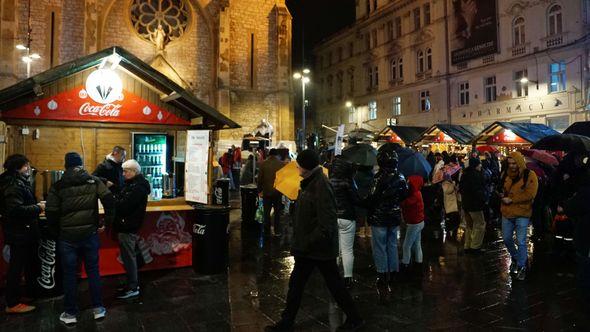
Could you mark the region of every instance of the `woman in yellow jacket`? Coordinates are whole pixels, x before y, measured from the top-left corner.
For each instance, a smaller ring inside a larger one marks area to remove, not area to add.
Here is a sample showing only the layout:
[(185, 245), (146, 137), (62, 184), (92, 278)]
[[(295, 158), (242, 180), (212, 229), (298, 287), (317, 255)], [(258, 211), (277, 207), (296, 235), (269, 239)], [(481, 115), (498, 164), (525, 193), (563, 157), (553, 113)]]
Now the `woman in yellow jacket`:
[[(512, 152), (509, 156), (507, 160), (508, 167), (504, 175), (502, 184), (503, 192), (501, 208), (502, 218), (502, 228), (503, 240), (511, 256), (512, 261), (510, 267), (510, 273), (516, 274), (516, 279), (520, 280), (524, 280), (526, 276), (527, 252), (527, 230), (533, 210), (532, 205), (538, 190), (538, 180), (536, 174), (526, 168), (525, 160), (522, 154), (518, 152)], [(514, 235), (515, 231), (517, 240), (516, 247), (514, 241)]]

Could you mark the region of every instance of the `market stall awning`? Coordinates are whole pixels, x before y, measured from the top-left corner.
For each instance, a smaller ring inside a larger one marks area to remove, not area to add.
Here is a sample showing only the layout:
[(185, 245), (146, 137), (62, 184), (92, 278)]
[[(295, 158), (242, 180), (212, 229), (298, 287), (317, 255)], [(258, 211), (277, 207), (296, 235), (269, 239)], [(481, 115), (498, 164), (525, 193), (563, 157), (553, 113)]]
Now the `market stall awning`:
[(403, 126), (386, 126), (378, 135), (377, 140), (380, 141), (399, 143), (410, 144), (419, 139), (424, 131), (429, 129), (425, 127)]
[(501, 122), (495, 122), (486, 128), (473, 139), (472, 143), (479, 145), (527, 145), (535, 143), (544, 137), (554, 135), (559, 133), (551, 128), (543, 124), (529, 123)]
[[(81, 72), (101, 67), (106, 63), (127, 76), (131, 77), (145, 87), (145, 91), (158, 94), (158, 101), (153, 101), (150, 108), (159, 107), (165, 109), (169, 105), (174, 111), (172, 115), (184, 120), (193, 126), (208, 129), (226, 129), (241, 128), (238, 124), (205, 103), (166, 76), (121, 47), (112, 47), (98, 52), (52, 68), (4, 89), (0, 91), (0, 117), (18, 117), (13, 114), (15, 109), (29, 107), (35, 102), (51, 97), (50, 92), (54, 93), (56, 82), (78, 81)], [(84, 111), (109, 112), (101, 105), (91, 105)], [(57, 91), (65, 101), (70, 99), (73, 91)], [(54, 110), (57, 106), (55, 100), (50, 100), (53, 104), (48, 104), (48, 110)], [(44, 110), (35, 110), (35, 115), (39, 116)], [(87, 98), (79, 88), (80, 98)], [(110, 88), (99, 92), (109, 94)], [(135, 101), (142, 96), (133, 95)], [(150, 109), (143, 112), (152, 115)], [(161, 120), (162, 116), (158, 113), (157, 118)], [(128, 101), (121, 101), (122, 105)]]
[(443, 143), (464, 145), (468, 145), (471, 141), (479, 132), (478, 128), (470, 125), (460, 125), (438, 124), (432, 126), (422, 133), (422, 134), (416, 141), (417, 144)]
[(590, 121), (583, 121), (579, 122), (576, 122), (569, 126), (563, 133), (564, 134), (575, 134), (590, 137)]

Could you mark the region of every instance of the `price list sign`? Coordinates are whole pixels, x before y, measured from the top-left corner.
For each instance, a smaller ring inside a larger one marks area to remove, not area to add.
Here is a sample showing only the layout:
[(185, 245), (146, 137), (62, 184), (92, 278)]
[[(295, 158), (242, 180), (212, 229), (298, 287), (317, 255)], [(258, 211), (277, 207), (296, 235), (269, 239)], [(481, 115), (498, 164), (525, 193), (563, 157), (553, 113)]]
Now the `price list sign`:
[(204, 130), (187, 130), (185, 165), (185, 199), (188, 201), (205, 204), (208, 204), (208, 174), (210, 131)]

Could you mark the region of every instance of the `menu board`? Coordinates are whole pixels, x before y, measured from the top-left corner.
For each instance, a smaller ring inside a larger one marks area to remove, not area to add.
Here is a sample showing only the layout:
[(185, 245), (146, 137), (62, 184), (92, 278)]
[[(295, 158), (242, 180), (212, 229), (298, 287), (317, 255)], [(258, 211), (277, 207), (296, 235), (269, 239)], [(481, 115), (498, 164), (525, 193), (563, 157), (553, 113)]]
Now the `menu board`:
[(186, 201), (208, 204), (208, 174), (209, 152), (209, 145), (210, 131), (206, 130), (188, 130), (186, 140), (185, 171), (185, 197)]

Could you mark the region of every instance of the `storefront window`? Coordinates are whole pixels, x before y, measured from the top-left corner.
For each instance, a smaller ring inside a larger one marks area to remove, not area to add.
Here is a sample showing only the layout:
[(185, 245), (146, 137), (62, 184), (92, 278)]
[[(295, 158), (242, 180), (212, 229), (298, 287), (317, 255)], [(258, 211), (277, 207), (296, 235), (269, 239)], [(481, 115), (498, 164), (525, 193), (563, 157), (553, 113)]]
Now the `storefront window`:
[(569, 124), (569, 116), (565, 115), (567, 116), (561, 116), (557, 117), (547, 118), (547, 125), (553, 129), (559, 132), (563, 132), (564, 131), (568, 128)]

